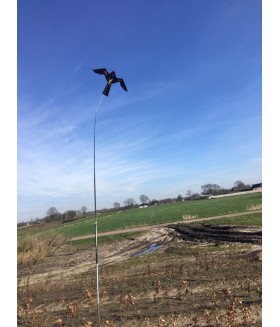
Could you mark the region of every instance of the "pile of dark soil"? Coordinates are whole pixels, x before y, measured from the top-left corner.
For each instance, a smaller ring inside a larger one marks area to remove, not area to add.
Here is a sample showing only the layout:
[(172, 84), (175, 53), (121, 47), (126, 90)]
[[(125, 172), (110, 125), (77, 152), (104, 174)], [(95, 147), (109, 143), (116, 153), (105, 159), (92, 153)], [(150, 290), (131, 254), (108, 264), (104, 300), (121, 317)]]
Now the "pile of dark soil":
[(185, 241), (193, 241), (228, 242), (233, 242), (248, 243), (261, 244), (262, 240), (262, 232), (261, 227), (251, 226), (222, 225), (211, 224), (201, 223), (190, 223), (186, 224), (182, 223), (169, 225), (168, 227), (175, 229), (181, 239)]

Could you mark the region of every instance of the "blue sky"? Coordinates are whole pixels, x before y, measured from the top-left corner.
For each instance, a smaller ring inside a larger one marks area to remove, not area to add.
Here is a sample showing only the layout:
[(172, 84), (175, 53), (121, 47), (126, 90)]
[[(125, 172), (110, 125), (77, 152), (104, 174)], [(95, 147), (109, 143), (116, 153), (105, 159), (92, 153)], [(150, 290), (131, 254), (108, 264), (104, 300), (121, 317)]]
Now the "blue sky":
[(114, 202), (121, 203), (131, 197), (140, 202), (139, 196), (144, 193), (151, 199), (184, 196), (188, 189), (200, 193), (202, 185), (212, 183), (231, 188), (236, 180), (241, 180), (249, 184), (262, 182), (262, 41), (261, 0), (237, 0), (141, 1), (53, 1), (18, 1), (17, 10), (17, 195), (18, 221), (26, 221), (31, 218), (44, 217), (51, 206), (55, 206), (60, 212), (85, 206), (90, 210), (94, 210), (93, 191), (93, 130), (94, 114), (106, 83), (104, 77), (93, 73), (91, 69), (106, 67), (109, 71), (115, 70), (118, 76), (124, 78), (129, 92), (124, 91), (118, 84), (112, 86), (109, 97), (103, 99), (97, 116), (96, 149), (97, 209), (112, 207)]

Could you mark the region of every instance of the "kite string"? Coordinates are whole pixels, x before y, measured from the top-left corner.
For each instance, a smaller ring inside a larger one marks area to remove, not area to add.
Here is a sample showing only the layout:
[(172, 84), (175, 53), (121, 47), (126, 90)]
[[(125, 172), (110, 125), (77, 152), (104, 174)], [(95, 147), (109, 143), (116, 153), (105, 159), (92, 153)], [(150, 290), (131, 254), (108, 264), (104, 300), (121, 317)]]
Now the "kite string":
[(103, 100), (104, 96), (104, 94), (102, 94), (102, 95), (96, 109), (96, 114), (100, 108), (102, 100)]
[(97, 113), (100, 108), (102, 100), (103, 100), (104, 96), (104, 94), (103, 93), (96, 108), (94, 122), (94, 152), (93, 156), (94, 156), (93, 160), (94, 158), (94, 196), (95, 212), (95, 218), (96, 216), (96, 184), (95, 167), (95, 148), (96, 140), (95, 142), (96, 136), (96, 123)]
[(96, 184), (95, 167), (95, 150), (96, 128), (97, 113), (100, 108), (102, 100), (103, 100), (104, 96), (103, 93), (96, 108), (94, 122), (94, 152), (93, 156), (94, 156), (93, 160), (94, 158), (94, 195), (95, 211), (95, 218), (96, 216)]

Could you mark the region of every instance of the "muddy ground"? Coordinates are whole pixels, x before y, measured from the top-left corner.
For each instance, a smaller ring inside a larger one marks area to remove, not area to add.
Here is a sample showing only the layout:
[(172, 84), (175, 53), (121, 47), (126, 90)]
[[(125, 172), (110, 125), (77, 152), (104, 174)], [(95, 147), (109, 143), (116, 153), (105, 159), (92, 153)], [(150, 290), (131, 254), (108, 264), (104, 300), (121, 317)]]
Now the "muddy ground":
[[(99, 273), (101, 326), (261, 326), (262, 279), (261, 274), (261, 227), (225, 226), (195, 223), (171, 225), (154, 229), (139, 237), (100, 245), (99, 252)], [(92, 247), (80, 247), (67, 245), (35, 266), (18, 266), (18, 326), (97, 326), (95, 251)], [(157, 251), (149, 254), (138, 255), (149, 248), (152, 244), (158, 246)]]
[(180, 238), (186, 241), (205, 241), (218, 243), (221, 242), (231, 242), (250, 243), (261, 244), (262, 240), (262, 228), (253, 226), (246, 226), (218, 225), (202, 223), (198, 223), (184, 224), (180, 223), (178, 224), (169, 225), (169, 227), (174, 229), (180, 236)]

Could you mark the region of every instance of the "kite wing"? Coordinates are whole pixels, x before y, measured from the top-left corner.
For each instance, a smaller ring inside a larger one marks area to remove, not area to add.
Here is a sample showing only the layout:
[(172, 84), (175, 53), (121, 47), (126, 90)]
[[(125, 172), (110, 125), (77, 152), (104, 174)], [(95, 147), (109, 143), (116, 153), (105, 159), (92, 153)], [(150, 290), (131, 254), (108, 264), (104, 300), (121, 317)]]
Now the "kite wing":
[(125, 91), (128, 91), (124, 81), (122, 78), (118, 78), (116, 79), (118, 83), (119, 81), (121, 86)]
[(108, 70), (107, 72), (106, 68), (101, 68), (99, 69), (93, 69), (93, 70), (95, 73), (107, 76), (109, 75)]

